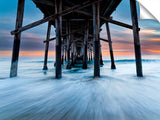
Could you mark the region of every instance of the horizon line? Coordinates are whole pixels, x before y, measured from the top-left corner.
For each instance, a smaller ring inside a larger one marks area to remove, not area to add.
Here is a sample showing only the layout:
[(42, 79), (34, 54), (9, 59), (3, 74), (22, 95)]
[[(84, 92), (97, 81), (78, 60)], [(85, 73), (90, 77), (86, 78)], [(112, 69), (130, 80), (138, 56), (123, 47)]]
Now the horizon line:
[[(42, 56), (40, 57), (44, 56), (44, 52), (46, 51), (20, 51), (19, 56), (40, 56), (38, 57)], [(134, 52), (128, 52), (130, 51), (126, 52), (122, 51), (116, 51), (115, 49), (114, 54), (114, 55), (119, 56), (130, 56), (134, 55)], [(4, 51), (0, 51), (0, 56), (4, 56), (5, 58), (5, 56), (12, 57), (12, 51), (10, 50), (6, 51), (8, 50)], [(109, 51), (103, 51), (102, 49), (102, 55), (105, 56), (109, 56), (109, 54), (110, 56)], [(148, 54), (142, 53), (142, 55), (160, 55), (160, 53), (158, 52), (153, 52), (153, 54), (149, 53), (151, 54)], [(55, 51), (49, 51), (48, 54), (48, 56), (55, 56), (56, 52), (55, 54)]]

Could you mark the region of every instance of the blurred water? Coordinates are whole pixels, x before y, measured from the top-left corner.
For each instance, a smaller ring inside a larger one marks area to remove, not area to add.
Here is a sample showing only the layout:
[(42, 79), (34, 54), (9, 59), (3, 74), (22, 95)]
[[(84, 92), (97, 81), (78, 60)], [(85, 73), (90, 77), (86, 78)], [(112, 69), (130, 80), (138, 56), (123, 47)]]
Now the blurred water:
[(48, 63), (49, 71), (42, 71), (43, 62), (43, 58), (39, 57), (35, 58), (24, 57), (19, 59), (19, 66), (18, 77), (14, 78), (9, 78), (10, 58), (6, 57), (0, 58), (0, 120), (160, 120), (160, 94), (159, 96), (160, 89), (160, 57), (147, 56), (147, 57), (143, 59), (143, 64), (144, 78), (137, 78), (136, 75), (135, 61), (131, 58), (121, 57), (123, 58), (116, 59), (116, 64), (117, 70), (110, 70), (110, 60), (104, 60), (104, 65), (101, 69), (101, 78), (93, 79), (93, 64), (91, 61), (89, 64), (89, 68), (86, 70), (82, 70), (80, 66), (75, 67), (70, 70), (63, 69), (63, 78), (58, 80), (54, 78), (55, 74), (54, 63), (54, 59), (50, 58)]

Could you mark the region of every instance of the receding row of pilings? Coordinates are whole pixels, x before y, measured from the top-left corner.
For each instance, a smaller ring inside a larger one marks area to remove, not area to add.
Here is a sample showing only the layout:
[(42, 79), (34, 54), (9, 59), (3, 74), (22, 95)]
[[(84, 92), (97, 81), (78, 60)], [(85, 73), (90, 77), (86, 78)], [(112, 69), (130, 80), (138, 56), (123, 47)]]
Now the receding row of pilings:
[[(83, 61), (82, 67), (83, 69), (87, 69), (87, 60), (92, 60), (93, 48), (93, 35), (89, 34), (89, 22), (87, 19), (86, 22), (84, 30), (84, 37), (81, 38), (76, 40), (73, 40), (74, 34), (72, 34), (77, 32), (72, 32), (70, 31), (70, 27), (71, 21), (67, 20), (66, 25), (66, 35), (62, 35), (63, 37), (61, 38), (62, 44), (61, 48), (62, 50), (61, 63), (63, 64), (64, 59), (67, 60), (67, 64), (66, 68), (69, 69), (71, 69), (71, 65), (75, 65), (74, 64), (78, 57), (79, 58), (78, 56), (82, 56), (81, 60)], [(45, 50), (44, 63), (43, 70), (47, 70), (48, 69), (47, 64), (48, 54), (49, 42), (51, 41), (50, 37), (51, 23), (49, 20), (48, 25), (48, 26), (47, 34), (46, 39), (48, 39), (43, 42), (46, 43)], [(112, 52), (111, 57), (113, 63), (111, 64), (115, 66), (114, 63), (114, 59), (112, 47), (111, 38), (110, 41), (105, 39), (99, 38), (97, 39), (102, 40), (106, 42), (109, 42), (111, 47), (109, 47)], [(78, 54), (77, 50), (76, 48), (78, 43), (76, 44), (75, 42), (78, 40), (80, 40), (80, 44), (79, 47), (81, 47), (81, 53)], [(102, 54), (101, 46), (100, 48), (99, 46), (100, 52), (100, 65), (103, 65)], [(113, 68), (112, 66), (112, 69), (115, 69), (115, 67)], [(82, 34), (83, 36), (83, 33), (79, 33)], [(109, 32), (108, 32), (109, 34), (111, 33)], [(90, 41), (87, 40), (90, 39)], [(107, 27), (109, 27), (108, 25)], [(70, 53), (71, 51), (71, 55)]]
[[(66, 59), (66, 54), (67, 56), (67, 69), (71, 69), (71, 63), (73, 64), (75, 59), (73, 56), (79, 56), (77, 49), (75, 49), (75, 44), (71, 39), (70, 22), (66, 22), (66, 35), (62, 35), (62, 15), (66, 15), (75, 10), (79, 13), (85, 15), (92, 17), (93, 21), (93, 35), (91, 35), (92, 39), (92, 44), (90, 48), (88, 50), (88, 40), (90, 36), (89, 33), (89, 27), (88, 29), (89, 23), (87, 19), (86, 20), (86, 25), (85, 30), (84, 39), (83, 43), (81, 47), (83, 50), (83, 63), (82, 68), (85, 69), (87, 68), (87, 51), (91, 48), (90, 56), (92, 55), (92, 51), (93, 51), (94, 59), (94, 77), (100, 77), (100, 62), (102, 65), (102, 51), (100, 45), (100, 40), (102, 40), (108, 42), (109, 46), (111, 61), (111, 68), (114, 69), (116, 68), (114, 61), (114, 57), (113, 52), (111, 38), (108, 22), (122, 26), (131, 29), (133, 29), (134, 41), (135, 52), (136, 64), (137, 76), (143, 76), (142, 73), (141, 52), (140, 46), (139, 33), (138, 20), (137, 15), (136, 0), (130, 0), (130, 4), (132, 20), (132, 26), (110, 19), (100, 16), (100, 1), (102, 0), (93, 0), (85, 2), (70, 8), (66, 10), (62, 11), (62, 0), (55, 0), (55, 15), (53, 15), (30, 24), (23, 27), (22, 26), (24, 7), (25, 0), (18, 0), (17, 18), (16, 22), (16, 26), (15, 30), (10, 33), (14, 35), (15, 35), (14, 40), (13, 51), (12, 56), (11, 69), (10, 76), (13, 77), (17, 76), (18, 61), (20, 44), (21, 32), (31, 28), (39, 25), (48, 21), (48, 26), (47, 35), (45, 43), (46, 43), (45, 51), (44, 68), (42, 69), (47, 69), (47, 62), (48, 52), (49, 42), (52, 40), (56, 39), (56, 68), (55, 72), (56, 78), (61, 78), (62, 76), (62, 68), (61, 66), (65, 56), (65, 61)], [(102, 39), (99, 34), (100, 32), (100, 19), (107, 22), (106, 23), (106, 28), (108, 39), (109, 40)], [(51, 20), (55, 19), (56, 34), (56, 38), (50, 38), (51, 24)], [(93, 11), (93, 15), (90, 14), (82, 11), (77, 10), (90, 5), (92, 5)], [(70, 63), (70, 51), (72, 47), (71, 61), (73, 61)], [(71, 43), (72, 41), (72, 45), (71, 47)]]

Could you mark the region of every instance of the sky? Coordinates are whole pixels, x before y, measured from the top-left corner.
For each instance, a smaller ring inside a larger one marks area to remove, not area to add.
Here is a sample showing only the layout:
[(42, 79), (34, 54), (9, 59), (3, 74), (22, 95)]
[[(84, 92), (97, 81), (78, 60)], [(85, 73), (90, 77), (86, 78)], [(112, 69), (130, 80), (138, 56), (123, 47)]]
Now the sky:
[[(14, 36), (11, 35), (10, 32), (15, 29), (15, 25), (17, 9), (17, 1), (19, 0), (1, 0), (0, 3), (0, 56), (11, 56), (13, 44)], [(46, 37), (47, 27), (47, 23), (46, 23), (39, 26), (26, 31), (22, 33), (21, 45), (20, 50), (20, 55), (23, 56), (43, 56), (44, 54), (44, 50), (45, 44), (42, 42), (44, 41)], [(144, 55), (156, 54), (160, 54), (160, 23), (154, 20), (139, 20), (139, 25), (141, 29), (140, 33), (140, 37), (142, 53)], [(113, 50), (115, 55), (133, 55), (134, 53), (133, 34), (132, 30), (115, 25), (111, 24), (108, 25), (110, 25), (111, 35), (113, 46)], [(42, 18), (43, 18), (43, 14), (40, 11), (31, 0), (26, 0), (25, 5), (24, 15), (23, 26), (33, 22)], [(129, 0), (122, 0), (121, 4), (119, 5), (112, 15), (113, 19), (116, 20), (126, 23), (131, 24), (131, 17), (130, 13)], [(101, 43), (102, 47), (103, 55), (107, 55), (109, 54), (108, 49), (108, 43), (103, 42)], [(55, 55), (55, 42), (50, 42), (49, 53), (49, 55)], [(102, 31), (100, 35), (103, 38), (107, 39), (107, 37), (105, 25), (102, 26)], [(52, 28), (51, 37), (55, 36), (55, 30), (56, 29)], [(139, 16), (139, 7), (137, 3), (138, 14)]]

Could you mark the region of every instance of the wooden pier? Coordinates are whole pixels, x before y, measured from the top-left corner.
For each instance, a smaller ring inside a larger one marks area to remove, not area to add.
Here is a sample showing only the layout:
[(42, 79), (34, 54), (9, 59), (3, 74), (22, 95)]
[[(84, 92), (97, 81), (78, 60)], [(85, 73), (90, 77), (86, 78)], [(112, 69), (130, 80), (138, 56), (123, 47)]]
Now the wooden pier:
[[(56, 61), (55, 65), (56, 69), (55, 78), (62, 78), (62, 64), (67, 61), (66, 69), (71, 69), (77, 60), (82, 59), (82, 68), (87, 70), (87, 63), (88, 59), (91, 60), (94, 58), (94, 77), (100, 77), (100, 67), (103, 63), (102, 56), (102, 52), (101, 48), (100, 41), (108, 42), (110, 54), (111, 62), (111, 69), (116, 69), (112, 45), (111, 35), (110, 31), (109, 24), (110, 23), (127, 28), (133, 30), (134, 42), (135, 51), (136, 67), (138, 77), (143, 77), (142, 71), (141, 52), (139, 34), (140, 29), (138, 26), (138, 21), (136, 4), (136, 0), (130, 0), (130, 4), (132, 21), (132, 26), (125, 23), (114, 20), (110, 16), (121, 2), (121, 0), (75, 0), (32, 0), (40, 10), (45, 17), (41, 19), (25, 26), (22, 26), (25, 0), (18, 0), (18, 4), (16, 24), (15, 30), (10, 33), (15, 36), (14, 41), (11, 66), (10, 77), (14, 77), (17, 76), (18, 62), (19, 52), (21, 37), (21, 33), (24, 31), (42, 24), (48, 22), (48, 27), (46, 39), (44, 42), (45, 44), (45, 48), (44, 65), (43, 69), (46, 70), (48, 69), (47, 64), (48, 53), (49, 43), (54, 40), (56, 40)], [(106, 39), (100, 38), (99, 34), (100, 34), (102, 24), (106, 24), (106, 29), (108, 38)], [(50, 39), (51, 27), (53, 25), (56, 29), (56, 37)]]

